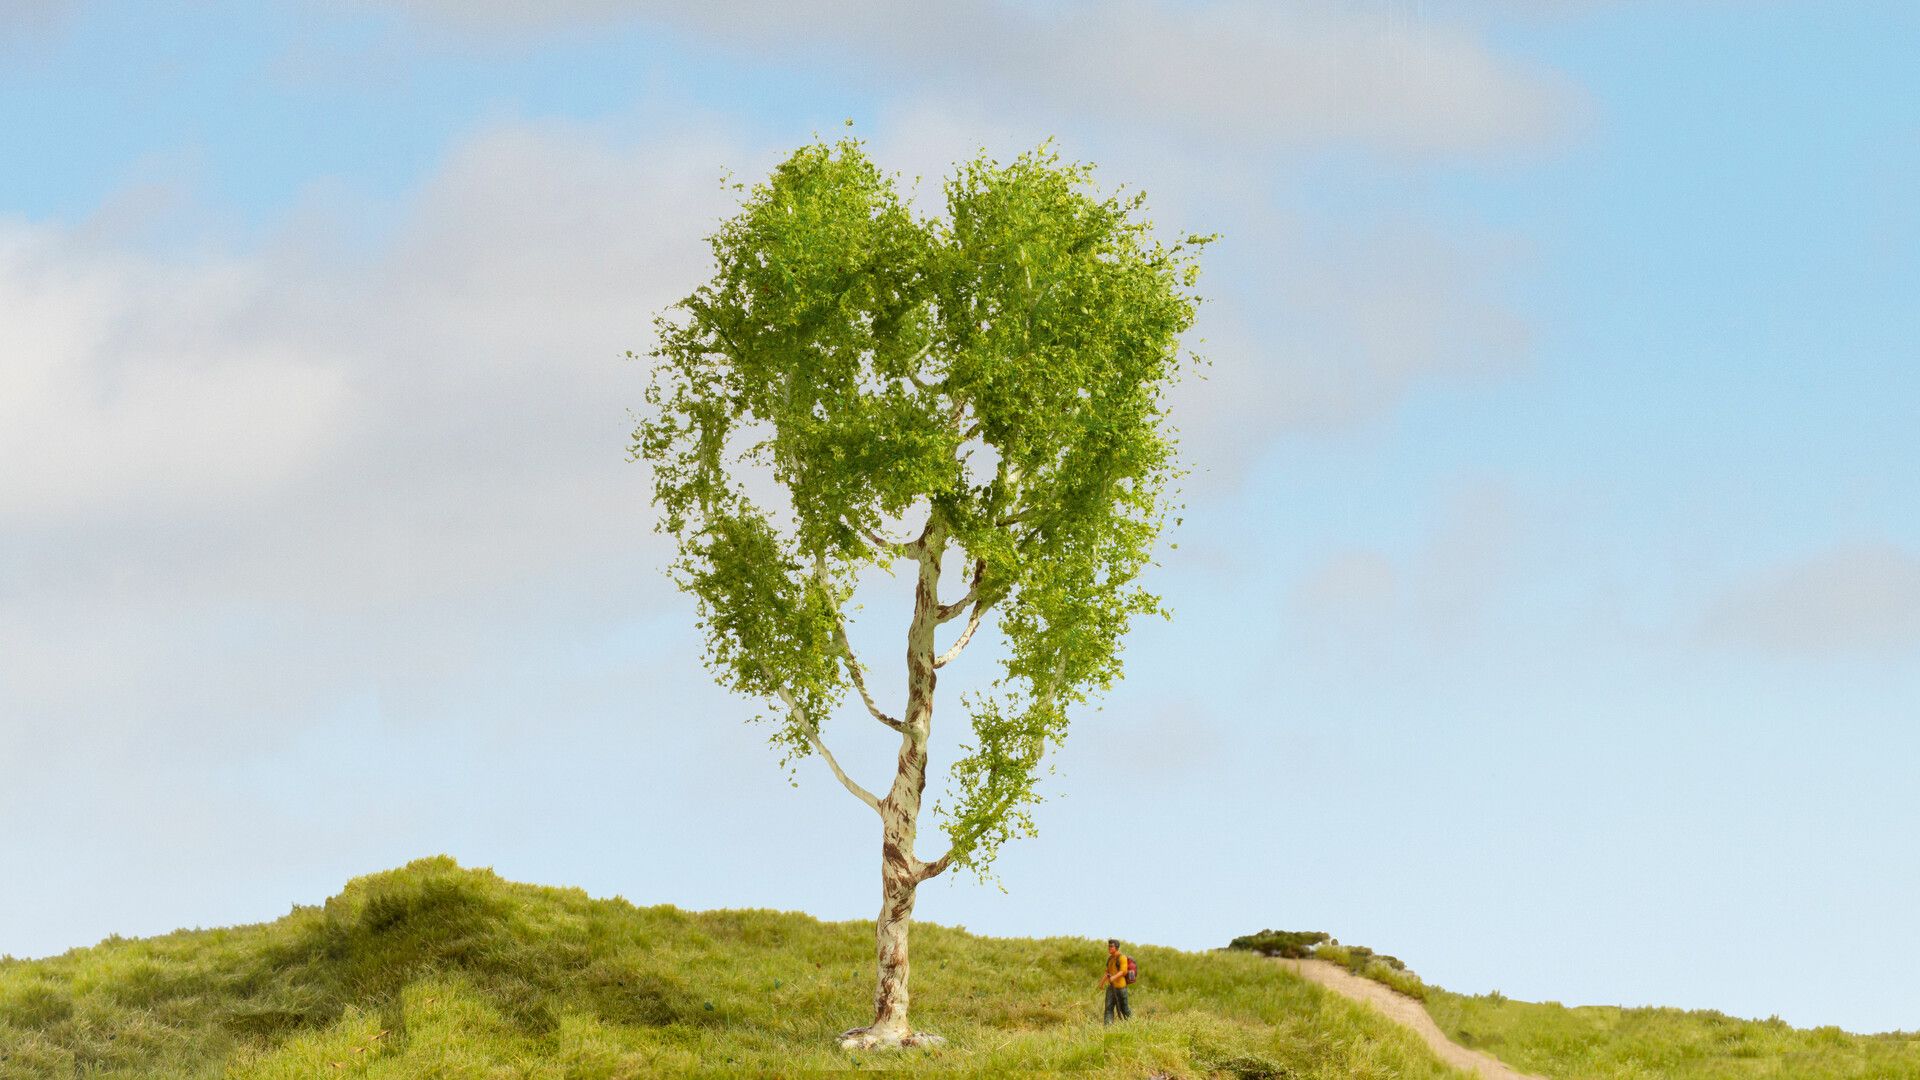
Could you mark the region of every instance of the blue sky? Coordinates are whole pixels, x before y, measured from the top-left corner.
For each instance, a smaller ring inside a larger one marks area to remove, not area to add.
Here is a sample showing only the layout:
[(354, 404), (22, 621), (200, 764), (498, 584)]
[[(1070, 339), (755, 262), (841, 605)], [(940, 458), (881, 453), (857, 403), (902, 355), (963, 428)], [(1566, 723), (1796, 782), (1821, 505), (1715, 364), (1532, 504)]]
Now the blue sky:
[[(1214, 364), (1175, 401), (1193, 475), (1184, 526), (1153, 577), (1177, 616), (1135, 630), (1125, 685), (1074, 724), (1033, 839), (1007, 849), (999, 886), (942, 880), (922, 891), (920, 917), (1000, 934), (1075, 933), (1204, 948), (1260, 926), (1320, 928), (1397, 953), (1442, 986), (1577, 1003), (1672, 1004), (1863, 1030), (1919, 1029), (1915, 759), (1920, 756), (1920, 129), (1919, 20), (1905, 4), (1566, 2), (938, 4), (909, 17), (871, 3), (684, 8), (649, 0), (489, 3), (107, 5), (37, 0), (0, 39), (0, 739), (0, 952), (40, 956), (106, 936), (272, 918), (361, 874), (437, 851), (514, 877), (693, 907), (756, 906), (870, 919), (876, 856), (871, 818), (810, 761), (788, 783), (759, 729), (700, 672), (690, 605), (665, 582), (642, 469), (623, 460), (652, 315), (702, 278), (702, 236), (728, 209), (721, 170), (749, 177), (846, 118), (891, 168), (931, 177), (978, 147), (1009, 155), (1052, 135), (1110, 182), (1142, 186), (1166, 228), (1215, 231), (1198, 346)], [(849, 712), (835, 752), (875, 784), (893, 749)], [(871, 656), (896, 647), (879, 581), (855, 640)], [(935, 743), (952, 759), (954, 708)]]

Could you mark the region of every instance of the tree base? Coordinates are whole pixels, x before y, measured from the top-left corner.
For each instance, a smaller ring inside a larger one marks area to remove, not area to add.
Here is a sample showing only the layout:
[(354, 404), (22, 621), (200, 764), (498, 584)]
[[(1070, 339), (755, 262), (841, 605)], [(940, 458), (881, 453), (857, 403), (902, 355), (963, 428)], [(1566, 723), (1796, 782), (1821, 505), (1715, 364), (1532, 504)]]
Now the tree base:
[(838, 1045), (844, 1050), (896, 1049), (943, 1046), (947, 1041), (939, 1035), (923, 1032), (892, 1033), (875, 1031), (869, 1027), (849, 1029), (838, 1037)]

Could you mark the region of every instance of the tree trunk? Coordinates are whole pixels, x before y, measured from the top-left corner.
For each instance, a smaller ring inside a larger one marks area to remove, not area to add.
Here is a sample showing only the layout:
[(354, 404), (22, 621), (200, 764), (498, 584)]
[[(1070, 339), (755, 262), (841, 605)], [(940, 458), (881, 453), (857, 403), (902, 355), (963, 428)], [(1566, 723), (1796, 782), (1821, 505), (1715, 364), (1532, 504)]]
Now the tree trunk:
[(909, 931), (917, 887), (928, 868), (912, 855), (921, 793), (924, 787), (926, 754), (925, 730), (908, 724), (893, 790), (880, 806), (883, 824), (882, 863), (882, 905), (876, 920), (877, 966), (874, 1019), (870, 1026), (842, 1033), (841, 1042), (847, 1049), (938, 1044), (940, 1037), (911, 1031), (908, 1020), (909, 992)]
[(882, 887), (883, 903), (876, 922), (877, 972), (874, 1021), (866, 1031), (878, 1044), (908, 1044), (913, 1037), (908, 1022), (909, 986), (909, 960), (908, 937), (917, 884), (909, 858), (903, 858), (891, 837), (901, 830), (912, 832), (911, 824), (898, 819), (899, 815), (890, 812), (886, 828), (888, 839), (883, 845)]
[(937, 1045), (941, 1037), (912, 1031), (908, 1024), (909, 929), (917, 887), (931, 869), (914, 857), (917, 824), (926, 778), (927, 753), (936, 678), (933, 647), (940, 606), (937, 593), (944, 536), (936, 523), (930, 523), (922, 548), (913, 622), (909, 627), (907, 655), (908, 696), (896, 773), (891, 789), (878, 806), (882, 821), (882, 906), (876, 921), (877, 969), (874, 1019), (871, 1025), (843, 1033), (840, 1044), (849, 1049), (888, 1046)]
[(942, 1041), (937, 1035), (913, 1032), (909, 1025), (909, 931), (917, 887), (929, 868), (912, 855), (921, 793), (924, 787), (926, 755), (925, 728), (907, 725), (894, 787), (880, 806), (883, 824), (882, 863), (882, 905), (876, 920), (877, 973), (873, 1022), (867, 1027), (845, 1032), (841, 1037), (842, 1047), (853, 1048), (936, 1045)]

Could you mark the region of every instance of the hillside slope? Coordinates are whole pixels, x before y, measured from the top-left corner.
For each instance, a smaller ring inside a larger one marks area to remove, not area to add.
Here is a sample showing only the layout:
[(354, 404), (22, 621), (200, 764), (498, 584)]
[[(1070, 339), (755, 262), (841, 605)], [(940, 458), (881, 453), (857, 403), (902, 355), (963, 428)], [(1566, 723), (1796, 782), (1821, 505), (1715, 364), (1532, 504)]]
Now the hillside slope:
[(952, 1040), (945, 1050), (850, 1056), (832, 1047), (831, 1034), (863, 1022), (871, 993), (871, 925), (760, 911), (691, 912), (588, 898), (582, 891), (514, 884), (441, 858), (356, 880), (323, 907), (301, 907), (274, 923), (107, 942), (43, 961), (0, 961), (0, 1077), (157, 1077), (609, 1077), (888, 1068), (980, 1075), (1060, 1071), (1112, 1076), (1215, 1076), (1401, 1080), (1460, 1079), (1394, 1023), (1252, 956), (1137, 949), (1144, 973), (1133, 1024), (1102, 1028), (1094, 983), (1105, 951), (1092, 941), (993, 939), (923, 923), (913, 933), (915, 1022)]
[(1857, 1035), (1836, 1028), (1796, 1029), (1778, 1020), (1741, 1020), (1714, 1011), (1600, 1006), (1566, 1007), (1559, 1004), (1514, 1001), (1498, 995), (1464, 996), (1429, 987), (1425, 1007), (1443, 1032), (1456, 1043), (1489, 1053), (1516, 1068), (1564, 1080), (1920, 1080), (1920, 1033)]

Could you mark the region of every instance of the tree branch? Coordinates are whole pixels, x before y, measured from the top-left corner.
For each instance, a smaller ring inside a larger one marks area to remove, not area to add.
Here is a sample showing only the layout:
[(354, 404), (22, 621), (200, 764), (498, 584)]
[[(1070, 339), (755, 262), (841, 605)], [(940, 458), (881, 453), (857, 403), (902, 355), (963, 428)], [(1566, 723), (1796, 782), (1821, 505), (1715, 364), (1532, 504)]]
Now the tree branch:
[(943, 604), (939, 606), (936, 617), (938, 623), (944, 623), (952, 620), (965, 611), (969, 604), (975, 603), (978, 597), (980, 583), (983, 576), (985, 563), (984, 559), (976, 559), (971, 583), (968, 592), (959, 600), (951, 604)]
[(920, 534), (913, 540), (907, 543), (906, 547), (916, 560), (923, 560), (927, 553), (929, 540), (933, 536), (936, 526), (939, 522), (939, 508), (930, 506), (927, 520)]
[[(902, 723), (879, 709), (870, 694), (864, 682), (863, 671), (853, 651), (838, 610), (834, 614), (834, 628), (836, 644), (850, 678), (870, 714), (884, 725), (898, 732), (904, 730)], [(815, 559), (815, 577), (824, 589), (827, 585), (826, 558), (818, 554)]]
[(921, 379), (913, 369), (918, 363), (929, 355), (934, 345), (933, 339), (929, 338), (928, 342), (913, 356), (906, 361), (907, 372), (901, 376), (922, 390), (935, 390), (939, 389), (940, 384), (927, 382)]
[(984, 603), (976, 602), (973, 607), (966, 626), (953, 645), (933, 662), (936, 669), (945, 666), (960, 655), (982, 620), (985, 608)]
[(966, 611), (969, 605), (976, 601), (977, 585), (971, 589), (959, 600), (951, 604), (944, 604), (939, 607), (936, 619), (937, 624), (943, 624), (951, 621)]
[[(931, 863), (917, 863), (914, 870), (916, 883), (925, 881), (940, 874), (948, 868), (960, 843), (952, 840), (950, 832), (950, 844), (947, 852)], [(1021, 794), (1021, 788), (1009, 791), (1003, 790), (1001, 796), (995, 801), (992, 813), (988, 816), (989, 820), (997, 821), (1011, 809)], [(1059, 677), (1057, 673), (1050, 679), (1046, 697), (1050, 705), (1052, 696), (1058, 689)], [(979, 830), (964, 839), (970, 850), (979, 837)], [(989, 786), (997, 772), (997, 766), (989, 765)], [(1036, 734), (1032, 737), (1036, 743), (1043, 739), (1042, 735)], [(1024, 790), (1031, 793), (1031, 783)], [(1044, 745), (1040, 745), (1039, 752), (1044, 752)]]
[[(836, 777), (849, 792), (878, 813), (879, 809), (879, 799), (851, 778), (842, 768), (819, 736), (817, 725), (808, 725), (804, 732), (809, 743), (827, 763)], [(798, 703), (790, 691), (783, 687), (776, 687), (776, 694), (786, 703), (793, 714), (802, 719)], [(763, 666), (762, 671), (772, 677)]]
[(826, 762), (843, 785), (852, 794), (878, 813), (879, 809), (879, 799), (848, 776), (819, 737), (817, 731), (808, 730), (807, 737), (810, 743)]
[(1017, 489), (1023, 477), (1022, 469), (1002, 458), (992, 487), (994, 510), (1003, 502), (1015, 504), (1011, 513), (995, 520), (996, 527), (1002, 527), (1023, 521), (1031, 515), (1032, 508), (1023, 504), (1022, 493)]
[(849, 675), (870, 714), (881, 723), (897, 732), (904, 732), (904, 726), (901, 721), (888, 715), (878, 708), (865, 685), (861, 667), (853, 653), (842, 623), (836, 614), (835, 627), (836, 639)]
[(947, 852), (934, 861), (925, 863), (919, 863), (915, 870), (914, 876), (916, 883), (923, 882), (937, 876), (945, 871), (951, 863), (953, 853), (951, 847)]
[(905, 556), (911, 553), (911, 544), (907, 542), (888, 540), (871, 529), (855, 526), (843, 516), (840, 520), (844, 526), (860, 535), (881, 551)]
[(980, 591), (985, 569), (985, 559), (976, 557), (970, 590), (958, 601), (949, 605), (940, 605), (936, 614), (936, 623), (944, 623), (956, 617), (971, 603), (971, 608), (967, 624), (954, 644), (934, 661), (935, 669), (943, 667), (958, 657), (979, 626), (985, 611), (996, 598), (991, 598)]

